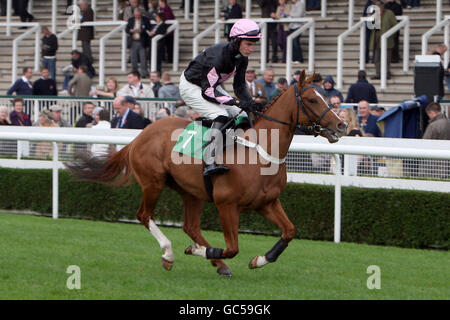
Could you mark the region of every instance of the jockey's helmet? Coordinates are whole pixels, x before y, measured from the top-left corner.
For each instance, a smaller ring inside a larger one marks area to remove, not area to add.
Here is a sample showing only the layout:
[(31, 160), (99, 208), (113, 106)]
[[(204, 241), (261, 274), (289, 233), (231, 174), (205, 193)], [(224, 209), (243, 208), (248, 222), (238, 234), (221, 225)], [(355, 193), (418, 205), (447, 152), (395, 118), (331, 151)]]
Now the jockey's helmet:
[(244, 39), (252, 41), (258, 41), (261, 37), (261, 33), (259, 27), (257, 23), (250, 19), (241, 19), (236, 22), (235, 22), (230, 31), (229, 35), (230, 39), (236, 39), (234, 38)]

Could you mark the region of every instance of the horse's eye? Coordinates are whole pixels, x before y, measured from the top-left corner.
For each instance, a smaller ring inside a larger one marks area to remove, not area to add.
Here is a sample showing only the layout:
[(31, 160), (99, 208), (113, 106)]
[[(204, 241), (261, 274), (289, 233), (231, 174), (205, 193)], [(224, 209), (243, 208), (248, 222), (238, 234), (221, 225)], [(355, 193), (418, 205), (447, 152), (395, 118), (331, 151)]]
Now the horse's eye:
[(313, 103), (317, 103), (317, 100), (315, 99), (309, 99), (309, 102), (315, 104)]

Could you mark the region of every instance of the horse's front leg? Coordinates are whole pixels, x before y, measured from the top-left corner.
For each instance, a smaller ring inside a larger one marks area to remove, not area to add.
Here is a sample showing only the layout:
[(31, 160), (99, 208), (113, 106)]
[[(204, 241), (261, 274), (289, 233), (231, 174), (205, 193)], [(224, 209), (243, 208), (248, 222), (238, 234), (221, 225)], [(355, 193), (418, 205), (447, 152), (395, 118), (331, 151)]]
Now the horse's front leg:
[(259, 213), (276, 225), (281, 228), (282, 232), (282, 236), (280, 240), (263, 256), (257, 256), (252, 259), (249, 264), (250, 269), (258, 268), (262, 267), (268, 263), (275, 262), (281, 253), (285, 250), (289, 243), (293, 238), (295, 234), (295, 228), (291, 221), (290, 221), (281, 205), (280, 199), (276, 199), (276, 200), (269, 204), (259, 210)]
[[(206, 247), (198, 244), (197, 243), (192, 245), (185, 250), (185, 253), (200, 256), (207, 259), (230, 259), (237, 255), (239, 251), (238, 244), (239, 213), (238, 208), (234, 205), (225, 205), (219, 206), (218, 204), (217, 208), (219, 212), (222, 227), (225, 239), (226, 249)], [(231, 271), (230, 274), (223, 274), (231, 277)]]

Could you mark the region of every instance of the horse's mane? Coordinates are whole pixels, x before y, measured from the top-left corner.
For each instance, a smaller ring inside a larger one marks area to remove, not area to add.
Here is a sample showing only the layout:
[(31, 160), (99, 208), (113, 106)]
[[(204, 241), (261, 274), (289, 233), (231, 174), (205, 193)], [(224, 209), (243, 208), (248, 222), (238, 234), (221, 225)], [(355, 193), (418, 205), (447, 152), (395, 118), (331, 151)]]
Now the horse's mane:
[(298, 85), (298, 83), (296, 81), (295, 83), (289, 86), (288, 89), (281, 91), (272, 99), (270, 103), (265, 106), (261, 112), (264, 113), (272, 107), (276, 102), (284, 93), (288, 91), (289, 87), (293, 86), (294, 85)]

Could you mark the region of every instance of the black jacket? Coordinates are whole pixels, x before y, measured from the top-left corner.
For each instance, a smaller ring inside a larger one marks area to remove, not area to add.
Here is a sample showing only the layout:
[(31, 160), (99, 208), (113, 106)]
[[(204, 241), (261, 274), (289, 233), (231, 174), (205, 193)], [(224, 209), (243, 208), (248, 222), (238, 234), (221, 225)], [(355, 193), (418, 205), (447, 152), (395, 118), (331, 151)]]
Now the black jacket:
[(245, 79), (245, 74), (248, 64), (248, 58), (241, 55), (238, 50), (237, 44), (233, 42), (227, 43), (220, 43), (207, 48), (194, 59), (190, 63), (184, 73), (185, 78), (190, 82), (201, 87), (203, 97), (208, 101), (219, 104), (236, 105), (236, 100), (219, 92), (216, 88), (224, 82), (234, 76), (233, 86), (234, 92), (239, 99), (243, 101), (251, 101), (252, 99), (247, 89)]
[(402, 7), (399, 3), (395, 2), (387, 2), (384, 4), (384, 8), (387, 9), (391, 10), (395, 15), (396, 16), (401, 16), (403, 12)]
[(351, 85), (347, 94), (346, 103), (358, 103), (362, 100), (366, 100), (370, 103), (378, 103), (377, 95), (376, 92), (375, 87), (366, 80), (362, 79)]
[(57, 89), (55, 80), (50, 78), (46, 79), (40, 78), (34, 82), (32, 92), (33, 95), (50, 96), (57, 96)]
[[(140, 40), (143, 46), (146, 48), (149, 46), (150, 39), (148, 34), (152, 29), (152, 27), (148, 18), (142, 15), (141, 20), (141, 25)], [(132, 38), (132, 33), (130, 32), (134, 27), (135, 21), (135, 17), (133, 17), (128, 20), (126, 31)]]
[(92, 64), (89, 59), (85, 54), (81, 53), (80, 54), (79, 58), (75, 60), (75, 59), (72, 58), (72, 66), (78, 69), (80, 65), (86, 65), (88, 68), (88, 76), (91, 78), (95, 76), (95, 70)]
[(88, 115), (84, 113), (82, 115), (77, 122), (76, 121), (75, 127), (85, 127), (89, 124), (93, 122), (93, 117)]
[(58, 48), (58, 40), (55, 34), (52, 34), (48, 36), (44, 36), (42, 39), (42, 57), (47, 56), (55, 56)]
[(271, 17), (270, 15), (272, 12), (275, 13), (278, 5), (278, 1), (274, 0), (258, 0), (258, 4), (261, 8), (261, 17), (265, 18), (269, 18)]
[[(142, 117), (131, 110), (129, 110), (126, 119), (125, 119), (123, 124), (122, 129), (143, 129), (147, 125)], [(119, 117), (117, 116), (112, 119), (111, 126), (111, 128), (116, 128), (118, 123)]]

